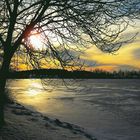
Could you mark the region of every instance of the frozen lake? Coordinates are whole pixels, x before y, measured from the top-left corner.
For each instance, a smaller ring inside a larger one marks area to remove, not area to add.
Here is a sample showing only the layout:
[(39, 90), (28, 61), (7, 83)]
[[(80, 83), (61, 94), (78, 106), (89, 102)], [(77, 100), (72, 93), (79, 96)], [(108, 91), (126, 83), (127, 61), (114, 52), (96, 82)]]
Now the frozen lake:
[(69, 84), (69, 88), (63, 85), (61, 80), (54, 80), (51, 84), (47, 79), (46, 82), (48, 85), (46, 91), (42, 86), (41, 81), (37, 79), (24, 79), (22, 80), (9, 80), (8, 87), (11, 93), (15, 100), (29, 108), (35, 110), (44, 114), (45, 115), (75, 124), (83, 127), (88, 130), (88, 132), (92, 133), (98, 140), (140, 140), (140, 84), (140, 80), (131, 79), (133, 80), (125, 79), (100, 79), (82, 80), (78, 82), (69, 82), (66, 80)]

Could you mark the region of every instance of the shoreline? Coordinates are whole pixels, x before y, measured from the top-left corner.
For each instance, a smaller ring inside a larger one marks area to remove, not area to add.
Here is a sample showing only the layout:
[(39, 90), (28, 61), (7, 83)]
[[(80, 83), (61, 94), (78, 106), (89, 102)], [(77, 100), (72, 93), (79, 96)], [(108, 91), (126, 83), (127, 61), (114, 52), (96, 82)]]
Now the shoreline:
[(85, 129), (73, 124), (69, 124), (71, 123), (61, 121), (58, 119), (57, 118), (53, 119), (43, 115), (41, 113), (30, 110), (26, 108), (22, 105), (17, 103), (12, 103), (14, 104), (7, 104), (5, 107), (5, 113), (6, 125), (1, 129), (0, 134), (0, 140), (46, 140), (92, 140), (97, 140), (94, 136), (90, 135)]

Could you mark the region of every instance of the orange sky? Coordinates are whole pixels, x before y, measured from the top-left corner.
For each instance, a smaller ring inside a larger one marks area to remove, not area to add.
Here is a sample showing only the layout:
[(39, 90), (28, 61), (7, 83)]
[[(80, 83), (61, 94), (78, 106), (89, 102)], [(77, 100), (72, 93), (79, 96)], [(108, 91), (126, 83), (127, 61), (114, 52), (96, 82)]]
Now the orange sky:
[(119, 51), (118, 51), (114, 54), (104, 53), (100, 51), (100, 50), (95, 47), (94, 46), (87, 50), (84, 55), (83, 58), (84, 59), (88, 62), (86, 63), (90, 62), (90, 65), (93, 61), (93, 65), (91, 69), (101, 69), (109, 71), (118, 70), (140, 70), (140, 27), (138, 23), (137, 26), (135, 28), (131, 27), (128, 28), (126, 32), (122, 35), (124, 37), (122, 38), (129, 39), (131, 35), (132, 36), (137, 32), (139, 32), (139, 33), (133, 42), (126, 44), (125, 44), (121, 47)]
[[(118, 50), (120, 51), (115, 52), (115, 54), (104, 53), (100, 50), (94, 46), (91, 46), (91, 48), (85, 51), (84, 55), (81, 56), (82, 60), (85, 60), (85, 63), (88, 65), (87, 70), (101, 69), (104, 70), (108, 71), (121, 70), (140, 70), (140, 22), (138, 24), (138, 21), (136, 25), (135, 23), (135, 27), (130, 27), (121, 35), (124, 39), (128, 39), (135, 35), (136, 32), (139, 32), (139, 33), (133, 42), (125, 44)], [(19, 70), (23, 70), (27, 69), (27, 66), (25, 64), (21, 64), (17, 66)]]

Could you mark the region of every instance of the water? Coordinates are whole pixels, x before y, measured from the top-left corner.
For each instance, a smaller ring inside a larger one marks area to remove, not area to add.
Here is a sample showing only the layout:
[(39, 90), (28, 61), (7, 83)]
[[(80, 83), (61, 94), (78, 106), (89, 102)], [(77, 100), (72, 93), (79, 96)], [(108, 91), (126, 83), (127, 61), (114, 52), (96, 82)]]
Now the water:
[(94, 135), (97, 139), (102, 140), (140, 140), (140, 85), (139, 87), (140, 80), (116, 79), (102, 79), (82, 80), (78, 82), (68, 82), (70, 89), (63, 85), (61, 80), (54, 80), (51, 84), (47, 79), (48, 87), (47, 85), (48, 90), (44, 90), (42, 86), (41, 81), (36, 79), (32, 80), (9, 80), (8, 85), (7, 85), (10, 91), (12, 96), (15, 100), (29, 108), (40, 112), (48, 116), (61, 119), (61, 120), (73, 123), (81, 126)]

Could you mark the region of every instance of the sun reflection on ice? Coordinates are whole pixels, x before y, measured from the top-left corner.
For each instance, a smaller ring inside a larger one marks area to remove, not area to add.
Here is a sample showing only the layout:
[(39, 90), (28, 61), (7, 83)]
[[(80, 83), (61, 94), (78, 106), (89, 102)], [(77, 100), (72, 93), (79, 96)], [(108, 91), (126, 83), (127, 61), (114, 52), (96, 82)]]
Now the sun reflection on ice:
[(39, 94), (40, 94), (39, 91), (33, 89), (29, 89), (27, 93), (29, 97), (30, 96), (35, 96)]
[(31, 84), (30, 82), (30, 85), (27, 91), (27, 95), (30, 96), (35, 96), (41, 94), (40, 90), (41, 90), (42, 87), (41, 86), (39, 83), (32, 82)]

